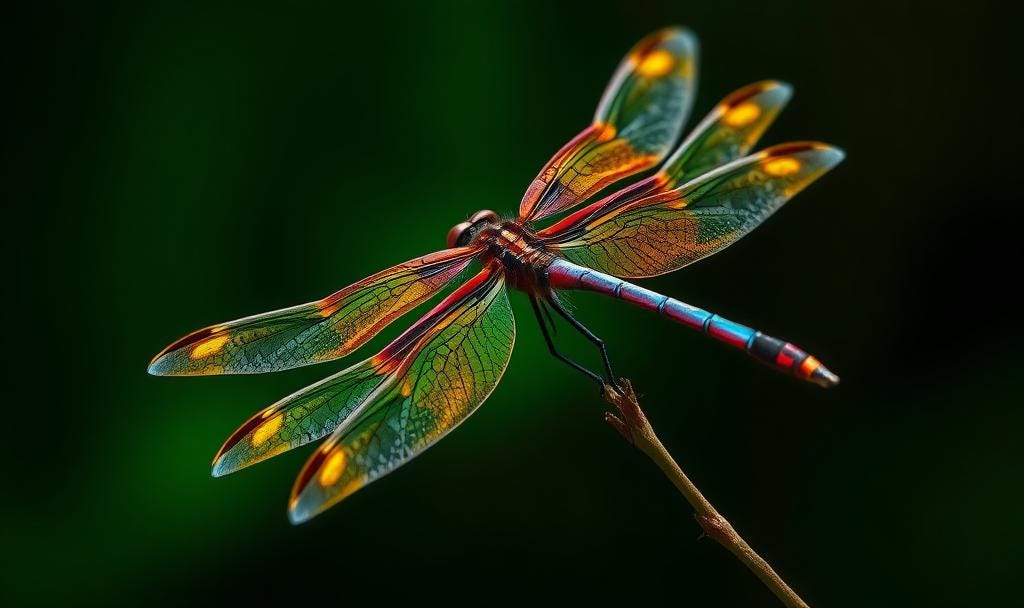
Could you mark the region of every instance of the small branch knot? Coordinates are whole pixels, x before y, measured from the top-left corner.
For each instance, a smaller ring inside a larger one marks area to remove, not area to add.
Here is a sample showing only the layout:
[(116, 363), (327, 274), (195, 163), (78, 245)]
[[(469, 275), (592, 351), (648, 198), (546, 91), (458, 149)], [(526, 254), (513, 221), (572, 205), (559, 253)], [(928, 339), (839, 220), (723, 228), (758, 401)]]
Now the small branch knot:
[(700, 526), (706, 535), (721, 544), (724, 544), (733, 541), (733, 532), (730, 524), (719, 516), (715, 515), (709, 515), (695, 514), (694, 516)]

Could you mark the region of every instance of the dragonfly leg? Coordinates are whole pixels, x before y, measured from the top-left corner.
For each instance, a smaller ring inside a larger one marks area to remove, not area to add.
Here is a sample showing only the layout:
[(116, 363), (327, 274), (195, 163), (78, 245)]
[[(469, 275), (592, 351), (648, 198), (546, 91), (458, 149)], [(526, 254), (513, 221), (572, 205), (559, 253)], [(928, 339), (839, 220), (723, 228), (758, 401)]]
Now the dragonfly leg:
[(548, 322), (551, 330), (552, 335), (557, 335), (557, 327), (548, 306), (546, 306), (541, 303), (540, 308)]
[(554, 327), (553, 321), (549, 315), (545, 318), (540, 305), (536, 297), (531, 294), (529, 298), (534, 312), (542, 331), (543, 336), (552, 355), (563, 362), (597, 382), (600, 386), (604, 386), (604, 379), (599, 375), (558, 352), (551, 335), (546, 320)]
[(599, 349), (602, 359), (609, 384), (616, 389), (621, 388), (613, 371), (607, 349), (604, 342), (563, 307), (554, 294), (549, 292), (545, 300), (557, 313), (565, 319), (590, 342), (591, 342)]

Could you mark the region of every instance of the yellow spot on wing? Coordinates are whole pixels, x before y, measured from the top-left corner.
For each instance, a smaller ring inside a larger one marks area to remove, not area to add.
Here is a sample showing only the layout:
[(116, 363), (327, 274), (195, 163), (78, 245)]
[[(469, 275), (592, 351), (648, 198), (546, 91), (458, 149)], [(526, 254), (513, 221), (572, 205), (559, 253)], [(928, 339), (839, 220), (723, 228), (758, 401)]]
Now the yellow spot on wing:
[(675, 66), (675, 59), (671, 53), (663, 49), (659, 49), (652, 52), (641, 59), (636, 69), (638, 74), (642, 76), (651, 78), (665, 75)]
[(400, 392), (403, 397), (408, 397), (412, 392), (412, 384), (410, 379), (406, 379), (401, 387)]
[(347, 457), (344, 449), (339, 449), (327, 459), (321, 471), (319, 478), (319, 482), (322, 487), (327, 487), (336, 483), (340, 478), (344, 470), (347, 463)]
[(783, 157), (771, 160), (764, 164), (763, 169), (769, 176), (781, 177), (791, 175), (799, 171), (801, 167), (801, 163), (795, 159), (787, 157)]
[(220, 336), (212, 337), (194, 347), (190, 354), (191, 359), (200, 359), (217, 353), (226, 345), (230, 338), (224, 334)]
[(747, 126), (756, 120), (761, 114), (761, 109), (756, 103), (750, 102), (745, 102), (728, 110), (723, 119), (726, 125), (735, 128), (741, 128)]
[(275, 435), (282, 425), (285, 413), (281, 411), (278, 415), (260, 425), (253, 433), (251, 441), (253, 447), (258, 447)]

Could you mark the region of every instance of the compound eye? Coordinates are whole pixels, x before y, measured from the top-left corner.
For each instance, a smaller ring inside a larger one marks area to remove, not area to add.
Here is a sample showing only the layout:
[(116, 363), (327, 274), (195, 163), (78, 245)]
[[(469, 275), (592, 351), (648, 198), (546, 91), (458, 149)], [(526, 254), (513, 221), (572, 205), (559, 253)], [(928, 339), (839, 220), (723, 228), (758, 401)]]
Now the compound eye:
[(498, 223), (499, 218), (496, 213), (490, 210), (481, 210), (472, 215), (469, 223), (475, 223), (483, 221), (487, 221), (489, 223)]
[(468, 230), (472, 227), (472, 222), (461, 222), (452, 227), (448, 233), (447, 238), (447, 247), (452, 248), (466, 244), (459, 241), (468, 234)]

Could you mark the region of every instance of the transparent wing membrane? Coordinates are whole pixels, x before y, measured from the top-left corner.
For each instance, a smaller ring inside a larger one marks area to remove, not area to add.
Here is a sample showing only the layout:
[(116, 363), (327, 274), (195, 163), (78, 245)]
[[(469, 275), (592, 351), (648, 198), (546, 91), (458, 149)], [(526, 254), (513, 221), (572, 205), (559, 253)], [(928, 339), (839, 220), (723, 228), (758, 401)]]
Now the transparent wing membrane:
[(515, 335), (514, 321), (500, 273), (486, 270), (466, 286), (450, 304), (412, 328), (411, 346), (399, 345), (401, 358), (385, 357), (395, 362), (394, 381), (376, 390), (332, 435), (314, 454), (296, 480), (289, 509), (291, 520), (296, 523), (306, 520), (404, 464), (432, 445), (469, 416), (492, 392), (502, 375), (510, 357)]
[(654, 33), (637, 44), (619, 65), (600, 102), (592, 124), (564, 146), (543, 168), (528, 189), (520, 205), (520, 220), (533, 221), (575, 206), (620, 179), (654, 167), (666, 156), (679, 137), (692, 103), (696, 79), (697, 42), (693, 33), (681, 28), (671, 28)]
[(718, 168), (678, 188), (620, 205), (568, 228), (546, 239), (548, 248), (572, 262), (623, 278), (654, 276), (673, 271), (722, 250), (749, 232), (800, 191), (841, 161), (844, 154), (836, 148), (812, 141), (775, 146)]
[(433, 295), (466, 268), (479, 250), (466, 247), (446, 250), (411, 260), (383, 271), (347, 287), (319, 301), (228, 322), (198, 330), (173, 343), (158, 354), (150, 364), (149, 373), (156, 375), (198, 375), (258, 373), (277, 371), (341, 358), (362, 345), (390, 323)]
[(581, 209), (538, 233), (542, 237), (549, 237), (570, 230), (612, 210), (645, 197), (674, 189), (681, 184), (740, 157), (749, 152), (791, 97), (792, 91), (788, 85), (774, 81), (762, 81), (739, 89), (722, 100), (694, 129), (654, 174)]

